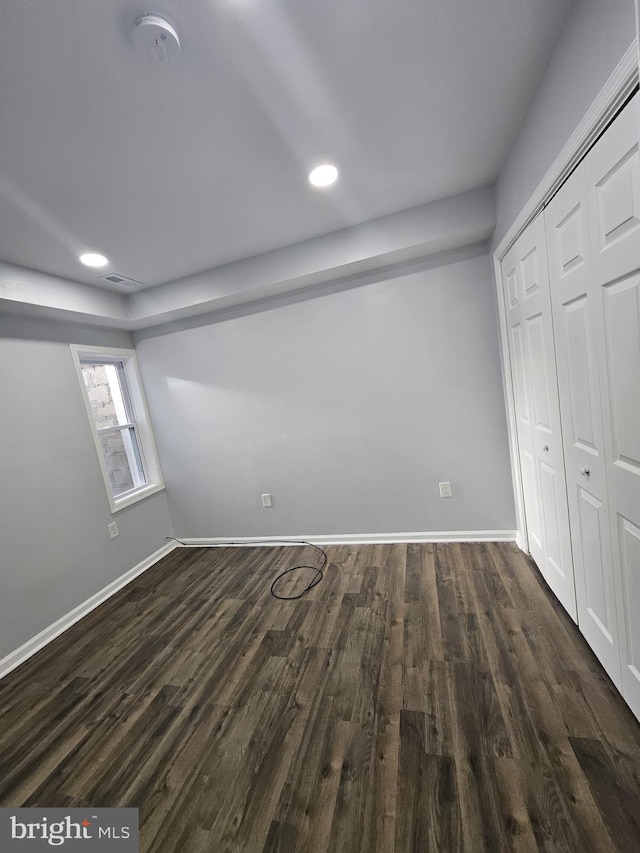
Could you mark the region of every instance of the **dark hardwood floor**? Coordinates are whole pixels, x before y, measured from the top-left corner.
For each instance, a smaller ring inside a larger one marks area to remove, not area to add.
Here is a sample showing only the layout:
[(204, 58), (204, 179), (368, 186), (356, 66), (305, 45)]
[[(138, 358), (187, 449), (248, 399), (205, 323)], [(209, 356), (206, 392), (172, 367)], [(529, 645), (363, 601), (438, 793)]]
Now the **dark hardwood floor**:
[[(569, 851), (575, 853), (640, 852), (640, 727), (569, 620), (523, 555), (511, 544), (331, 546), (324, 581), (302, 600), (285, 602), (270, 598), (269, 586), (276, 573), (303, 555), (299, 548), (178, 549), (0, 682), (0, 806), (135, 806), (140, 808), (141, 850), (156, 853), (420, 853), (427, 851)], [(285, 582), (291, 593), (304, 582), (299, 577)]]

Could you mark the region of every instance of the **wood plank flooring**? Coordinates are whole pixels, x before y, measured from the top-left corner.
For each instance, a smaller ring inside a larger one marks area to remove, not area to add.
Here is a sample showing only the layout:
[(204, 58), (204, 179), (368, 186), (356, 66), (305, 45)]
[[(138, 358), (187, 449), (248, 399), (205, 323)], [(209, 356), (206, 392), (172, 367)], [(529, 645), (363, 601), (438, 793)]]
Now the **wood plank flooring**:
[[(640, 727), (569, 620), (525, 557), (511, 544), (330, 546), (324, 580), (300, 601), (276, 601), (268, 592), (276, 573), (313, 552), (299, 548), (177, 549), (0, 683), (0, 806), (132, 806), (140, 808), (141, 850), (147, 853), (478, 853), (482, 851), (568, 851), (572, 853), (640, 852)], [(307, 581), (291, 576), (278, 590), (292, 594)]]

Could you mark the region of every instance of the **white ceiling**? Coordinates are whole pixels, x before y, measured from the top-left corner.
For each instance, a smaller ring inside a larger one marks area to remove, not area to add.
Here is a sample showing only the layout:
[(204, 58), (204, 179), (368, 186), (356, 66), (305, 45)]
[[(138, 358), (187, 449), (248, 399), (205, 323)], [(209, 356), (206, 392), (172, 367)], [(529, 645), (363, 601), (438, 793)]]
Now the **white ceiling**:
[[(0, 32), (0, 260), (94, 285), (110, 270), (151, 286), (493, 182), (508, 151), (571, 0), (161, 0), (148, 7), (135, 0), (18, 0), (3, 4)], [(182, 39), (182, 56), (170, 66), (148, 64), (135, 54), (128, 30), (137, 16), (150, 8), (169, 17)], [(341, 181), (331, 190), (312, 190), (305, 179), (311, 167), (326, 158), (338, 163)], [(111, 259), (107, 270), (87, 270), (76, 260), (79, 252), (100, 251)]]

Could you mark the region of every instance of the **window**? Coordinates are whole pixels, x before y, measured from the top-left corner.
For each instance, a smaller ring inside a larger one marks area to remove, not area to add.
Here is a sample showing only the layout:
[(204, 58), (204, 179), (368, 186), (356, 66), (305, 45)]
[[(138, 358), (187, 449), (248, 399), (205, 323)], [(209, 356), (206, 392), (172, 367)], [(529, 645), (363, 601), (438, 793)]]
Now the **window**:
[(84, 398), (112, 511), (114, 512), (164, 488), (134, 351), (130, 350), (96, 348), (71, 345), (71, 350)]

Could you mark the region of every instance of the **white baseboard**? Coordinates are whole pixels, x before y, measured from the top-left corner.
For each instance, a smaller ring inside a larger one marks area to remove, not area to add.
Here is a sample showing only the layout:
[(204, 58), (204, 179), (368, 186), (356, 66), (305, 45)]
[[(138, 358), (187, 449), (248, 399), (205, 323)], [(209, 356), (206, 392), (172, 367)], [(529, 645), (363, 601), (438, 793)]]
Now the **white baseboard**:
[[(490, 530), (486, 531), (461, 531), (361, 534), (342, 534), (274, 537), (270, 536), (257, 539), (246, 537), (185, 538), (180, 541), (187, 546), (239, 546), (273, 547), (299, 544), (303, 541), (320, 545), (343, 544), (389, 544), (400, 543), (516, 541), (516, 530)], [(22, 645), (0, 660), (0, 679), (8, 674), (156, 563), (180, 545), (173, 540), (162, 547)]]
[(177, 543), (171, 542), (162, 547), (85, 601), (76, 607), (14, 651), (0, 660), (0, 679), (5, 676), (113, 595), (173, 550), (178, 547)]
[(529, 554), (525, 541), (524, 537), (521, 531), (516, 531), (515, 542), (518, 548), (525, 553)]
[(305, 542), (318, 545), (399, 543), (466, 542), (516, 541), (517, 530), (486, 530), (480, 531), (409, 532), (395, 533), (306, 535), (294, 536), (234, 537), (180, 538), (181, 543), (187, 546), (242, 546), (253, 545), (257, 547), (273, 547), (299, 544)]

